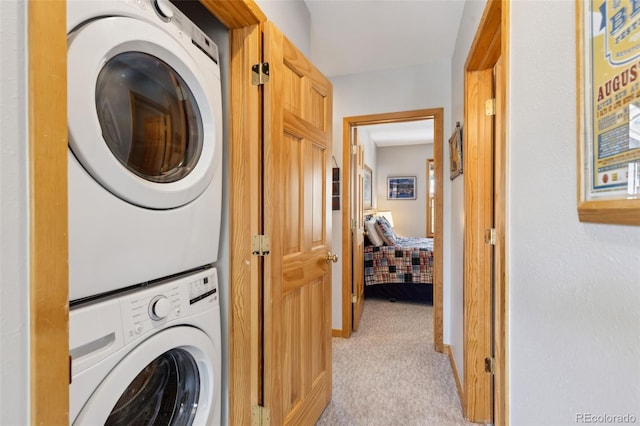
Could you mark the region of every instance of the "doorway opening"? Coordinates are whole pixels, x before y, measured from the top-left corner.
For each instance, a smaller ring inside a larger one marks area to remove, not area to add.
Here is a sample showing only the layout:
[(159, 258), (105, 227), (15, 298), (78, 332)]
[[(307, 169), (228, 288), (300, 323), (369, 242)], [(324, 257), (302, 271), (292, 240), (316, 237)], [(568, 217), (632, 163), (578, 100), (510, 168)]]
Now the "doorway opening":
[(439, 352), (444, 352), (443, 334), (442, 268), (443, 238), (442, 232), (443, 224), (442, 210), (443, 174), (443, 108), (437, 108), (348, 117), (343, 118), (343, 175), (345, 180), (343, 187), (342, 236), (342, 251), (343, 255), (342, 270), (342, 324), (341, 337), (349, 337), (353, 329), (354, 306), (352, 282), (354, 273), (353, 262), (362, 262), (364, 259), (353, 259), (354, 218), (357, 213), (352, 207), (353, 187), (352, 157), (354, 152), (352, 146), (352, 136), (356, 127), (368, 125), (417, 121), (431, 119), (434, 123), (433, 155), (435, 170), (436, 192), (434, 199), (435, 208), (433, 303), (434, 309), (434, 347)]

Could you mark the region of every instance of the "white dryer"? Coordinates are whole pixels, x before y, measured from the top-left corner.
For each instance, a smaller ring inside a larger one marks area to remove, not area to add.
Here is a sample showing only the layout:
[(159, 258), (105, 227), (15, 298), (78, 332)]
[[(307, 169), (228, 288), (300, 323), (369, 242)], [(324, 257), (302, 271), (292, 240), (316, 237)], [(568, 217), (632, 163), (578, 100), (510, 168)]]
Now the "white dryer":
[(222, 133), (221, 88), (217, 46), (173, 5), (166, 0), (70, 0), (67, 9), (68, 55), (68, 120), (69, 142), (68, 167), (69, 191), (69, 300), (73, 301), (93, 297), (211, 264), (217, 261), (221, 208), (222, 154)]
[(221, 358), (219, 297), (216, 269), (211, 268), (177, 279), (77, 306), (70, 311), (70, 351), (72, 358), (72, 381), (70, 385), (70, 424), (75, 425), (153, 425), (158, 426), (219, 425), (221, 405)]

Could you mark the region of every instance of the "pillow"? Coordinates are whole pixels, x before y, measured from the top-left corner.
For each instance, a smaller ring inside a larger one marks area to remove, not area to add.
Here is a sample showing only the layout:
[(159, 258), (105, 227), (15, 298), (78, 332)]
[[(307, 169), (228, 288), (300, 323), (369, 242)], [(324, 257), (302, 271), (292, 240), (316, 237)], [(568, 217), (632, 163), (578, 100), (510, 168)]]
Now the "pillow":
[(374, 218), (369, 220), (365, 221), (365, 229), (367, 233), (367, 236), (372, 244), (372, 245), (377, 246), (383, 246), (384, 242), (377, 230), (376, 223), (376, 219)]
[(376, 217), (376, 228), (378, 229), (380, 236), (384, 242), (385, 245), (395, 245), (397, 242), (397, 236), (392, 227), (386, 218), (382, 216)]

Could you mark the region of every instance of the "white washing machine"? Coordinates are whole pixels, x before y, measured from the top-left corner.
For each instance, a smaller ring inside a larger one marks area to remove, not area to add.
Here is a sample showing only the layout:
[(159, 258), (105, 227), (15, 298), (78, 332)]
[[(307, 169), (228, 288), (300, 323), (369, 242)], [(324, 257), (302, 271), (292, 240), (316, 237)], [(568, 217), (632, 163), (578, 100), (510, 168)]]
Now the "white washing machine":
[(69, 300), (74, 301), (103, 294), (215, 263), (218, 252), (221, 206), (222, 155), (222, 133), (221, 88), (217, 46), (173, 5), (166, 0), (69, 0), (67, 8), (68, 57), (68, 120), (69, 142), (68, 166), (69, 192)]
[(70, 385), (70, 424), (75, 425), (151, 425), (158, 426), (219, 425), (221, 405), (221, 359), (219, 294), (215, 267), (146, 288), (134, 290), (77, 306), (70, 311), (70, 351), (72, 358), (72, 381)]

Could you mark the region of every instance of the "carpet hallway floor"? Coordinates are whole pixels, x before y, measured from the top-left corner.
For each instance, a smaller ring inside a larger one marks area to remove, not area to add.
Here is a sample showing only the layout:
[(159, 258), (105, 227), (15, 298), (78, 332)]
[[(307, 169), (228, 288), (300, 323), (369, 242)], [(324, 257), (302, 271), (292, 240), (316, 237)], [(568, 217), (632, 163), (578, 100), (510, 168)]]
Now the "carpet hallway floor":
[(433, 348), (433, 306), (367, 299), (359, 329), (348, 339), (333, 337), (333, 388), (332, 399), (315, 426), (421, 426), (476, 425), (464, 420), (454, 378), (448, 356), (437, 352)]

